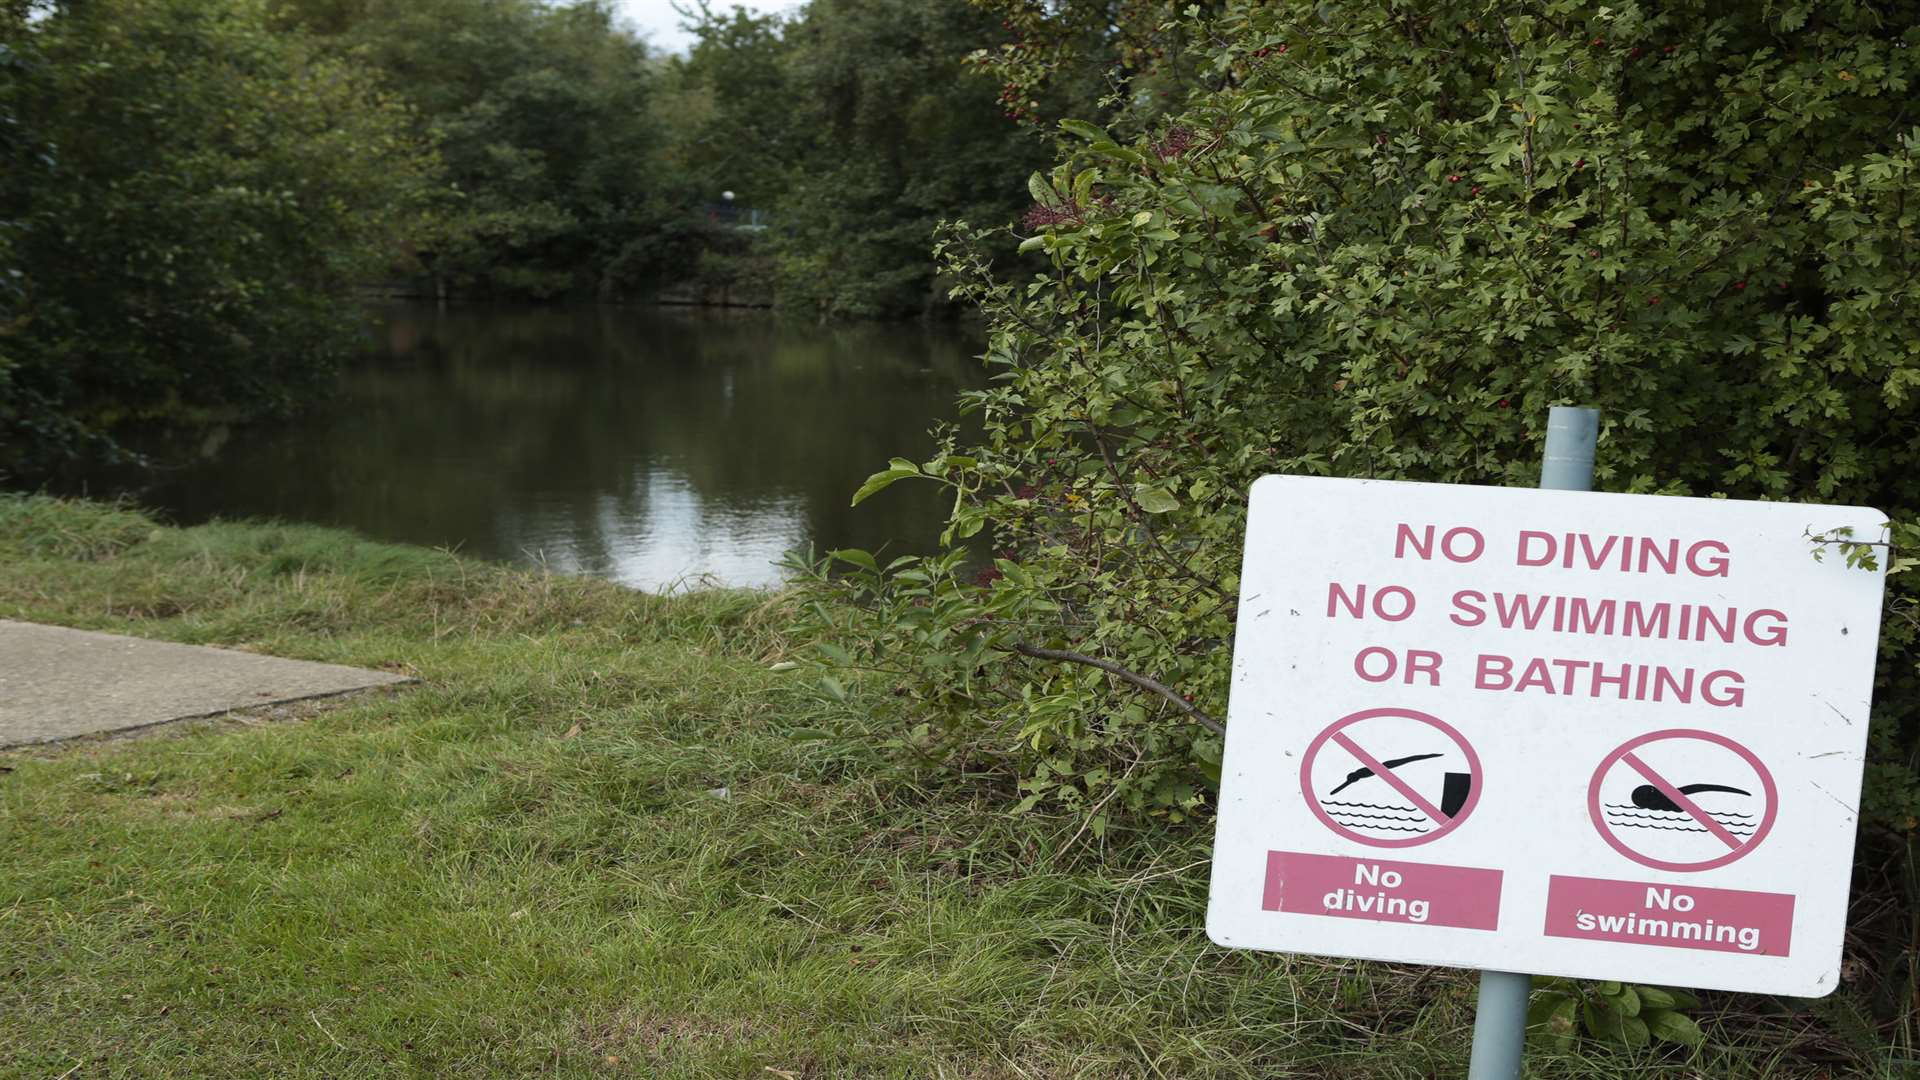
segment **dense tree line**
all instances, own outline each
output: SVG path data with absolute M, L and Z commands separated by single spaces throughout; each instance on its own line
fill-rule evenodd
M 437 170 L 432 151 L 414 132 L 406 106 L 364 68 L 301 37 L 272 32 L 260 0 L 114 0 L 54 7 L 12 0 L 0 15 L 0 328 L 0 470 L 28 468 L 110 446 L 109 431 L 128 422 L 161 418 L 214 420 L 283 412 L 324 387 L 328 365 L 352 327 L 344 288 L 378 269 L 429 204 Z
M 732 289 L 814 318 L 891 318 L 950 311 L 929 246 L 941 219 L 1011 222 L 1027 203 L 1024 177 L 1051 155 L 1033 114 L 969 55 L 1014 39 L 1013 23 L 966 0 L 820 0 L 781 18 L 698 8 L 688 56 L 660 56 L 622 24 L 609 0 L 0 0 L 0 321 L 0 470 L 26 475 L 76 455 L 112 451 L 112 432 L 133 421 L 227 420 L 280 414 L 325 388 L 334 363 L 352 349 L 353 285 L 396 282 L 434 293 L 516 300 L 648 298 L 664 282 Z M 770 228 L 734 228 L 734 207 L 758 209 Z M 1049 112 L 1064 112 L 1067 93 L 1046 87 Z

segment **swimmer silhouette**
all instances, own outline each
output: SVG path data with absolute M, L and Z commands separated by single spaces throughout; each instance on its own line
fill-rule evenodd
M 1471 789 L 1471 774 L 1450 772 L 1444 776 L 1444 785 L 1440 810 L 1448 817 L 1453 817 L 1464 804 Z M 1347 775 L 1344 781 L 1327 794 L 1328 799 L 1355 783 L 1376 774 L 1370 767 L 1361 767 Z M 1409 763 L 1445 756 L 1440 753 L 1427 753 L 1386 760 L 1380 763 L 1390 770 Z
M 1672 812 L 1679 812 L 1681 808 L 1653 785 L 1643 785 L 1632 790 L 1631 799 L 1634 806 L 1641 809 Z M 1716 784 L 1701 783 L 1682 786 L 1676 790 L 1687 796 L 1703 792 L 1720 792 L 1751 796 L 1750 792 L 1734 787 Z

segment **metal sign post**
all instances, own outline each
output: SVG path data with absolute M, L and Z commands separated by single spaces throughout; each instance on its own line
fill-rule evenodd
M 1486 970 L 1481 973 L 1468 1080 L 1516 1080 L 1521 1074 L 1531 983 L 1529 974 Z M 1539 488 L 1585 491 L 1591 490 L 1599 414 L 1597 409 L 1555 406 L 1550 413 Z

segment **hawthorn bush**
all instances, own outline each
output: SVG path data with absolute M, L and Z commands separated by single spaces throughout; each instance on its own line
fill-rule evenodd
M 952 489 L 951 542 L 979 536 L 997 556 L 982 572 L 959 553 L 880 564 L 867 552 L 841 552 L 814 568 L 815 616 L 834 636 L 825 663 L 885 670 L 878 715 L 899 720 L 899 740 L 933 756 L 993 760 L 1018 771 L 1026 805 L 1047 801 L 1088 814 L 1095 833 L 1127 815 L 1187 816 L 1204 809 L 1219 757 L 1247 488 L 1261 473 L 1284 472 L 1505 485 L 1535 484 L 1548 407 L 1581 403 L 1605 410 L 1595 486 L 1603 490 L 1862 503 L 1888 511 L 1908 544 L 1920 515 L 1920 297 L 1912 273 L 1916 213 L 1914 84 L 1920 10 L 1860 4 L 1454 4 L 1245 2 L 1179 25 L 1207 75 L 1165 126 L 1129 140 L 1068 120 L 1061 164 L 1035 179 L 1023 249 L 1044 255 L 1047 269 L 1024 281 L 998 282 L 980 252 L 983 232 L 955 225 L 939 244 L 950 271 L 989 320 L 992 387 L 969 397 L 985 434 L 965 441 L 951 431 L 931 461 L 894 460 L 859 496 L 911 479 Z M 1893 576 L 1863 824 L 1863 867 L 1897 867 L 1916 823 L 1915 583 Z

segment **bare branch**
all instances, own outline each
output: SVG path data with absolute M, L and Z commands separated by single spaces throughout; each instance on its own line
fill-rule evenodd
M 1137 687 L 1158 694 L 1184 712 L 1203 727 L 1217 735 L 1224 735 L 1224 726 L 1204 711 L 1195 706 L 1170 687 L 1156 679 L 1133 672 L 1110 661 L 1080 653 L 1034 646 L 1024 642 L 1016 642 L 1007 647 L 1018 654 L 1038 659 L 1081 664 L 1097 668 Z

